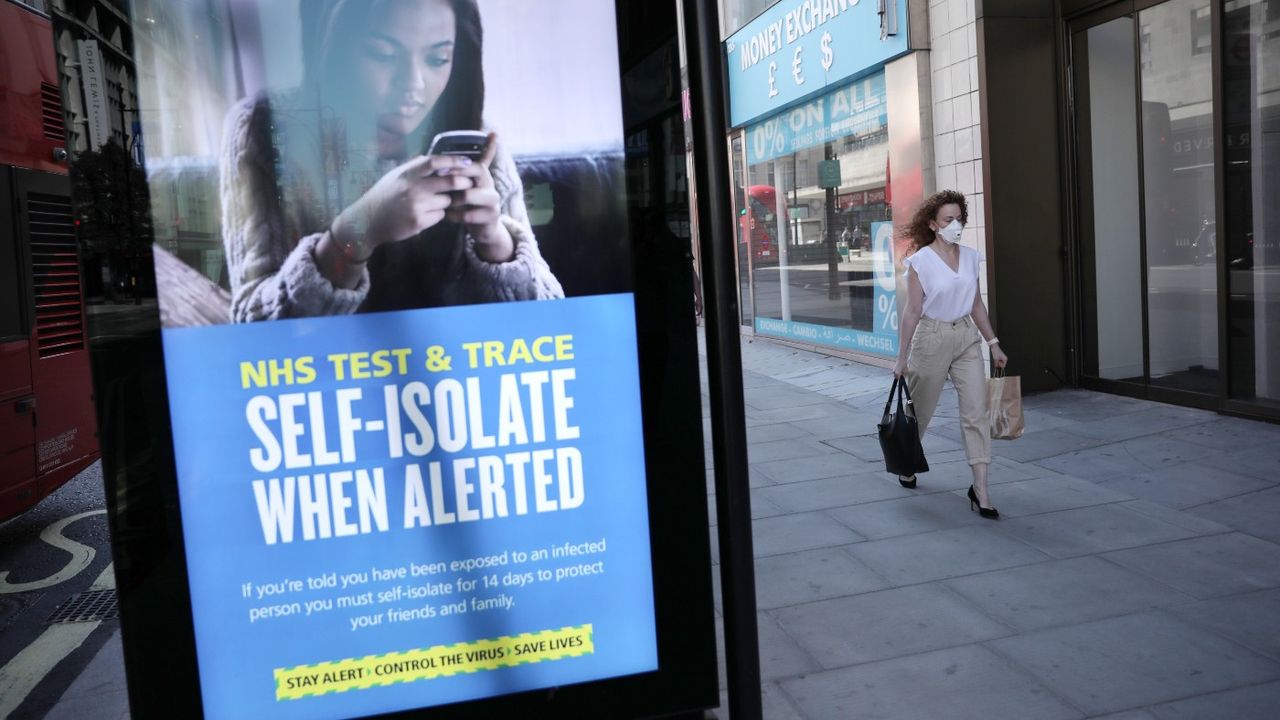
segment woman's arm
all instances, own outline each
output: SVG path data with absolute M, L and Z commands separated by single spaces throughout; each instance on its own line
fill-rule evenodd
M 524 200 L 523 187 L 515 162 L 499 143 L 489 170 L 500 198 L 498 223 L 512 242 L 505 261 L 495 261 L 494 257 L 501 257 L 506 248 L 501 245 L 481 244 L 480 239 L 470 236 L 466 240 L 463 261 L 474 279 L 470 290 L 478 301 L 495 301 L 556 299 L 565 297 L 562 287 L 541 255 L 528 216 Z
M 270 108 L 265 96 L 243 100 L 229 112 L 224 133 L 220 173 L 223 241 L 232 294 L 231 321 L 244 322 L 291 317 L 346 314 L 354 312 L 368 292 L 368 273 L 362 266 L 352 269 L 346 283 L 335 285 L 317 263 L 333 263 L 323 246 L 329 241 L 327 231 L 293 239 L 286 235 L 284 213 L 278 195 L 274 151 L 270 131 Z
M 995 366 L 1001 368 L 1006 366 L 1008 358 L 999 346 L 999 342 L 992 343 L 989 341 L 997 339 L 994 330 L 990 321 L 988 312 L 979 294 L 975 293 L 974 303 L 971 310 L 971 314 L 980 333 L 991 349 L 992 357 Z
M 900 326 L 899 347 L 898 359 L 894 367 L 894 375 L 901 378 L 905 373 L 912 340 L 922 314 L 924 292 L 917 273 L 913 267 L 909 267 L 907 278 L 907 301 L 903 310 Z

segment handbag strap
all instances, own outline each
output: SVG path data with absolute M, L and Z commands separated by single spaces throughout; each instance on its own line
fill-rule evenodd
M 900 379 L 895 375 L 890 391 L 889 395 L 884 408 L 884 415 L 888 414 L 895 397 L 898 393 Z
M 910 412 L 911 418 L 916 416 L 913 403 L 910 394 L 908 384 L 904 379 L 901 383 L 901 392 L 906 398 L 906 411 Z M 904 410 L 900 395 L 898 409 L 901 414 Z

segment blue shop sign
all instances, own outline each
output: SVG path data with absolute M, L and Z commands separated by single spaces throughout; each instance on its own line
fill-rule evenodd
M 884 0 L 883 4 L 870 0 L 782 0 L 728 39 L 726 43 L 730 101 L 730 123 L 736 127 L 777 110 L 908 51 L 906 0 Z M 882 18 L 880 6 L 889 14 Z
M 800 150 L 844 137 L 869 137 L 887 130 L 887 102 L 884 72 L 879 72 L 853 82 L 840 89 L 749 127 L 746 132 L 747 163 L 752 165 L 788 155 Z

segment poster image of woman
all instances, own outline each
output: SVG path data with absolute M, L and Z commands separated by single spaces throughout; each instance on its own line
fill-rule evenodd
M 520 176 L 500 137 L 483 126 L 484 80 L 481 66 L 482 28 L 475 0 L 331 0 L 301 5 L 314 14 L 303 37 L 302 87 L 282 92 L 260 92 L 235 104 L 225 122 L 220 170 L 222 228 L 231 298 L 231 319 L 236 322 L 504 301 L 563 298 L 561 286 L 541 255 L 528 218 Z M 480 158 L 424 154 L 439 132 L 483 129 L 488 133 L 488 145 Z

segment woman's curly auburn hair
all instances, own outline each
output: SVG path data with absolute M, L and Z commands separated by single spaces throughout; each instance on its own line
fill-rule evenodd
M 932 243 L 935 238 L 935 233 L 929 226 L 929 222 L 934 221 L 940 208 L 948 204 L 957 204 L 960 208 L 960 220 L 962 224 L 967 225 L 968 216 L 967 203 L 964 194 L 954 190 L 944 190 L 935 193 L 925 200 L 917 209 L 913 215 L 909 225 L 902 229 L 902 235 L 911 239 L 914 249 L 919 249 Z

